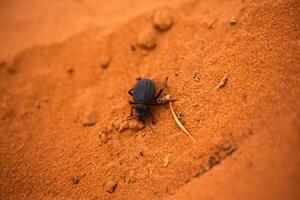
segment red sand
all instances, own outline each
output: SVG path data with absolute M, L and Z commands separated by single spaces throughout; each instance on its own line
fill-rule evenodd
M 133 1 L 98 3 L 94 1 L 39 2 L 29 1 L 23 4 L 9 1 L 2 1 L 1 11 L 0 57 L 2 61 L 0 71 L 0 199 L 205 199 L 297 199 L 300 195 L 300 155 L 299 151 L 300 143 L 300 94 L 298 86 L 300 82 L 299 32 L 300 6 L 297 0 L 269 0 L 253 2 L 249 0 L 233 1 L 214 0 L 210 1 L 164 2 L 164 7 L 161 2 L 144 1 Z M 130 113 L 128 90 L 134 85 L 137 76 L 153 77 L 159 88 L 165 77 L 169 77 L 168 88 L 164 94 L 170 94 L 177 99 L 173 107 L 184 115 L 182 121 L 198 142 L 194 145 L 176 125 L 167 106 L 153 108 L 157 123 L 153 126 L 155 134 L 147 126 L 141 130 L 132 122 L 119 122 Z M 166 12 L 158 23 L 172 22 L 172 26 L 163 32 L 155 29 L 153 21 L 158 12 Z M 229 78 L 222 88 L 216 88 L 225 75 Z

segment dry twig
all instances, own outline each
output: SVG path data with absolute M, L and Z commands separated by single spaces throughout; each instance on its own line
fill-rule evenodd
M 181 123 L 177 117 L 174 110 L 171 102 L 169 102 L 170 108 L 175 121 L 177 124 L 185 133 L 193 142 L 194 143 L 196 143 L 196 141 L 193 137 Z

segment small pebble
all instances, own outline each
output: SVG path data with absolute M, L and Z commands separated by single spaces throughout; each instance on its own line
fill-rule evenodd
M 211 21 L 207 23 L 207 27 L 208 29 L 212 29 L 214 25 L 214 21 Z
M 171 100 L 171 95 L 167 94 L 169 95 L 167 95 L 162 99 L 167 101 Z
M 36 99 L 35 102 L 35 107 L 38 109 L 40 109 L 41 103 L 39 99 Z
M 153 18 L 153 23 L 155 28 L 160 31 L 165 31 L 169 29 L 172 25 L 173 24 L 173 20 L 171 15 L 169 11 L 165 9 L 161 10 L 158 10 L 154 13 Z
M 200 104 L 196 103 L 191 106 L 195 107 L 199 107 L 199 105 Z
M 117 182 L 112 180 L 110 180 L 106 182 L 105 186 L 105 190 L 110 193 L 113 193 L 115 190 L 117 186 Z
M 75 176 L 71 178 L 72 183 L 74 184 L 78 184 L 80 180 L 79 179 L 79 178 Z
M 232 17 L 229 21 L 229 25 L 234 26 L 236 25 L 238 21 L 237 20 L 235 17 Z
M 93 126 L 95 123 L 96 125 L 97 119 L 95 115 L 95 114 L 91 114 L 87 116 L 83 121 L 83 125 L 86 126 Z
M 146 132 L 141 132 L 140 136 L 141 135 L 143 138 L 146 134 Z
M 130 45 L 131 51 L 135 51 L 136 49 L 135 45 L 131 45 L 131 47 Z
M 105 144 L 109 141 L 110 137 L 109 139 L 109 132 L 108 134 L 107 130 L 103 130 L 103 132 L 102 130 L 99 136 L 101 142 Z
M 69 75 L 73 74 L 74 70 L 73 68 L 69 68 L 68 70 L 67 68 L 67 72 Z
M 155 48 L 156 46 L 156 37 L 155 32 L 151 29 L 147 29 L 140 33 L 139 37 L 138 35 L 138 40 L 137 45 L 141 48 L 147 50 L 151 50 Z
M 100 66 L 105 69 L 110 65 L 111 61 L 111 57 L 107 55 L 103 55 L 101 58 L 100 62 Z

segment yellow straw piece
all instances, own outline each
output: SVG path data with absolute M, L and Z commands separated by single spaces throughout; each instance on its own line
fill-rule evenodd
M 176 123 L 177 123 L 177 124 L 186 134 L 193 142 L 194 143 L 196 143 L 196 141 L 192 136 L 186 129 L 182 124 L 177 117 L 175 113 L 172 105 L 171 102 L 169 102 L 170 108 Z

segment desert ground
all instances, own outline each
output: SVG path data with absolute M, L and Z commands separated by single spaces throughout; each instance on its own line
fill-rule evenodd
M 300 193 L 300 2 L 296 0 L 160 0 L 115 0 L 107 1 L 85 0 L 30 0 L 18 1 L 0 0 L 0 199 L 151 199 L 174 200 L 221 199 L 299 199 Z M 162 87 L 164 80 L 168 77 L 167 87 L 162 94 L 162 99 L 168 95 L 176 99 L 172 104 L 180 121 L 194 138 L 195 143 L 181 130 L 174 120 L 168 105 L 150 106 L 156 123 L 152 125 L 150 115 L 144 123 L 133 120 L 122 121 L 130 115 L 132 97 L 127 93 L 135 84 L 138 77 L 147 77 L 155 80 L 156 92 Z

